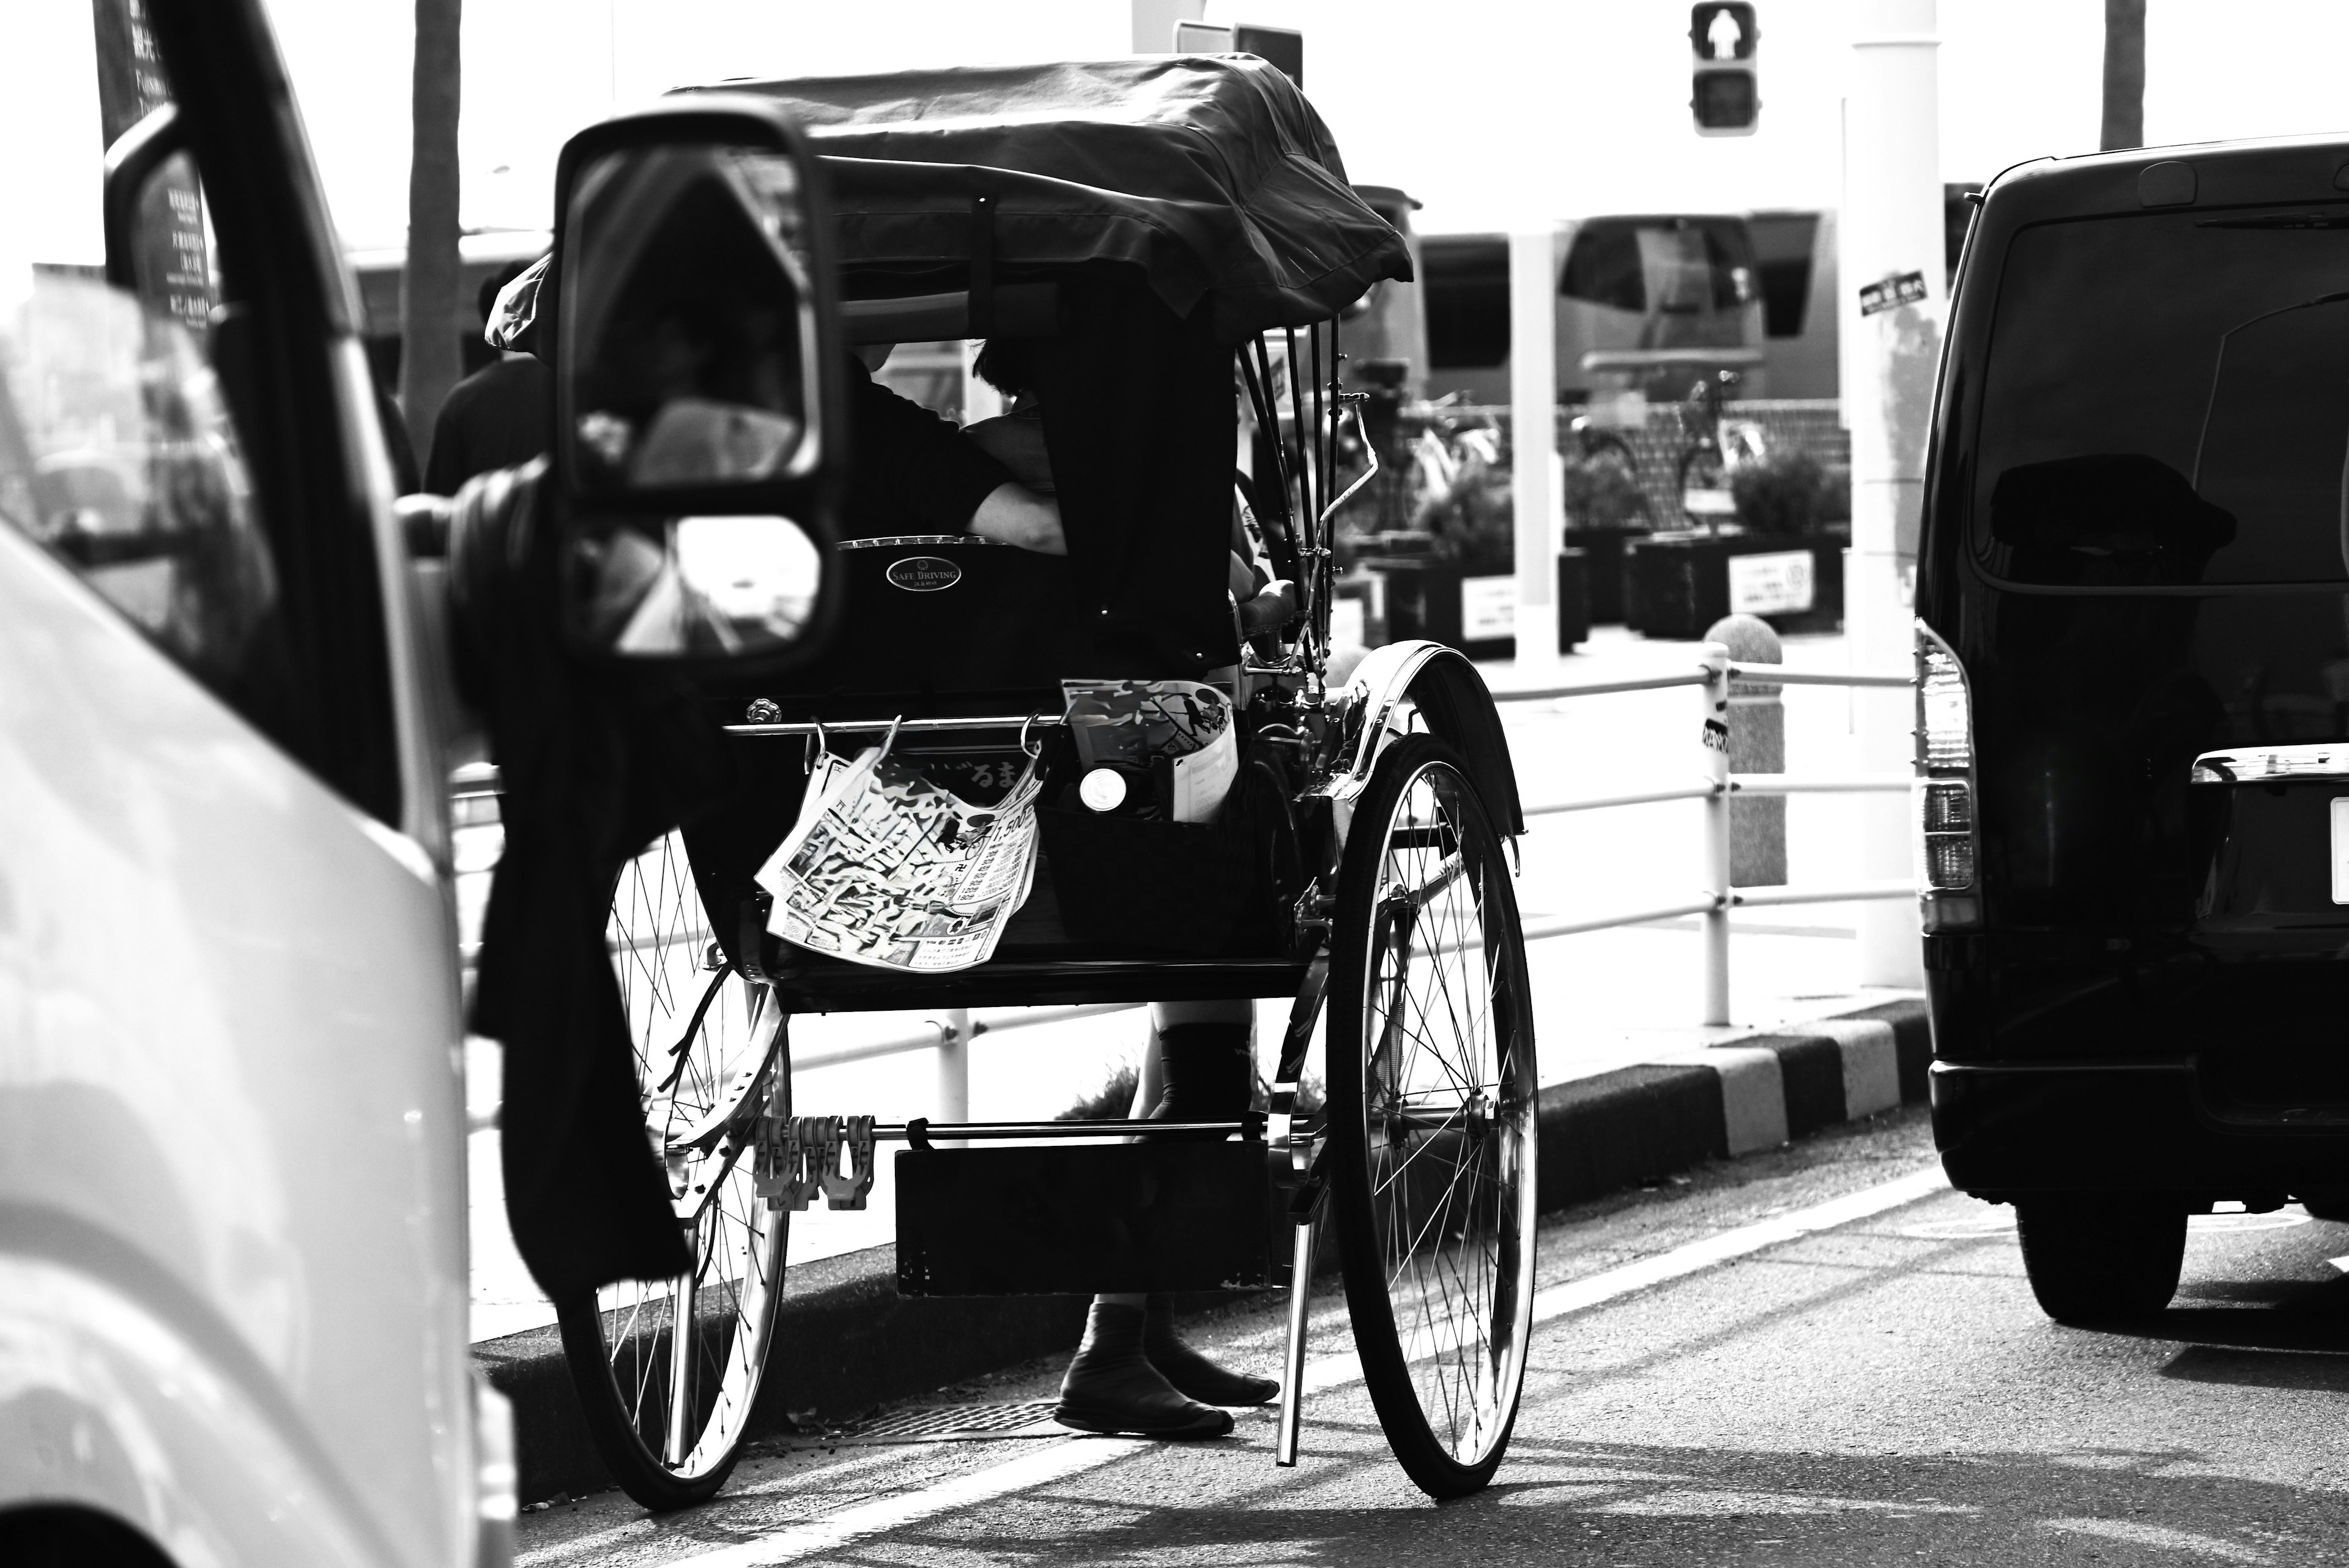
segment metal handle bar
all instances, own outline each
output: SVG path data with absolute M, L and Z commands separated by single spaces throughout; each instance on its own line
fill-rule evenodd
M 1245 1137 L 1261 1137 L 1267 1121 L 1264 1112 L 1249 1112 L 1240 1119 L 1221 1121 L 1115 1120 L 941 1123 L 920 1118 L 903 1124 L 875 1124 L 872 1130 L 874 1139 L 886 1141 L 1051 1139 L 1158 1135 L 1239 1135 Z
M 1030 730 L 1065 726 L 1065 717 L 1040 713 L 1027 715 L 861 721 L 788 722 L 724 725 L 727 734 L 752 737 L 811 737 L 822 734 L 856 734 L 886 732 L 894 727 L 905 733 L 957 732 L 990 729 Z

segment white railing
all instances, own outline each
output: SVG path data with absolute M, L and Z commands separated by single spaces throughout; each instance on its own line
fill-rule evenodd
M 1731 690 L 1733 682 L 1907 689 L 1914 680 L 1908 673 L 1801 670 L 1769 665 L 1739 666 L 1722 644 L 1702 644 L 1695 669 L 1646 677 L 1608 680 L 1495 693 L 1495 701 L 1515 704 L 1693 686 L 1700 689 L 1704 708 L 1702 772 L 1687 784 L 1525 805 L 1526 817 L 1687 800 L 1704 803 L 1706 886 L 1680 901 L 1592 918 L 1539 919 L 1525 923 L 1527 941 L 1693 916 L 1702 919 L 1703 1023 L 1730 1023 L 1729 912 L 1736 909 L 1911 897 L 1915 885 L 1907 879 L 1835 886 L 1733 887 L 1731 880 L 1731 801 L 1736 794 L 1907 793 L 1912 784 L 1908 773 L 1844 776 L 1730 773 L 1727 750 Z
M 1696 916 L 1702 919 L 1704 1024 L 1730 1023 L 1729 914 L 1732 909 L 1911 897 L 1915 885 L 1907 879 L 1813 887 L 1795 885 L 1743 888 L 1731 885 L 1731 800 L 1739 794 L 1906 793 L 1912 787 L 1909 774 L 1811 776 L 1793 774 L 1733 774 L 1728 770 L 1727 725 L 1733 682 L 1860 688 L 1909 688 L 1914 679 L 1908 673 L 1826 671 L 1737 665 L 1721 644 L 1703 644 L 1694 669 L 1652 676 L 1599 680 L 1495 693 L 1495 702 L 1510 705 L 1686 687 L 1700 688 L 1706 723 L 1702 773 L 1688 784 L 1523 805 L 1526 818 L 1685 800 L 1704 803 L 1706 877 L 1710 884 L 1681 900 L 1588 918 L 1538 919 L 1523 923 L 1523 937 L 1531 941 Z M 1143 1003 L 1105 1003 L 1010 1010 L 979 1018 L 967 1009 L 946 1009 L 905 1033 L 794 1052 L 794 1067 L 802 1071 L 925 1051 L 936 1053 L 937 1120 L 968 1120 L 968 1046 L 978 1036 L 1134 1010 Z M 496 770 L 478 764 L 459 771 L 452 792 L 460 800 L 495 795 Z

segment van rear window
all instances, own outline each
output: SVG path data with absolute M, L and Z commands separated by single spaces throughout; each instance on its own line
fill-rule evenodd
M 2349 458 L 2349 205 L 2282 211 L 2170 213 L 2038 224 L 2017 234 L 2004 257 L 1985 379 L 1972 493 L 1975 538 L 1987 567 L 2001 577 L 2050 585 L 2127 587 L 2349 581 L 2349 536 L 2344 536 L 2344 461 Z

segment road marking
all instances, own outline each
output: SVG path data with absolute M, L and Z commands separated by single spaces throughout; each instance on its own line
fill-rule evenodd
M 751 1541 L 673 1560 L 699 1568 L 765 1568 L 830 1552 L 894 1529 L 1076 1476 L 1158 1445 L 1142 1438 L 1075 1438 L 920 1489 L 863 1502 Z M 1937 1164 L 1869 1189 L 1699 1240 L 1661 1254 L 1536 1292 L 1532 1316 L 1537 1324 L 1597 1306 L 1816 1232 L 1864 1220 L 1949 1189 L 1946 1178 Z M 1359 1358 L 1350 1349 L 1311 1358 L 1305 1368 L 1303 1386 L 1308 1395 L 1346 1386 L 1363 1378 Z

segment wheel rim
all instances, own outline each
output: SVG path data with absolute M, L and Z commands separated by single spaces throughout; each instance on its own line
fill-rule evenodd
M 1464 780 L 1448 765 L 1423 765 L 1403 787 L 1387 828 L 1371 904 L 1363 1008 L 1362 1114 L 1371 1221 L 1390 1314 L 1426 1429 L 1449 1459 L 1466 1467 L 1482 1462 L 1505 1438 L 1522 1375 L 1530 1304 L 1534 1205 L 1526 1182 L 1536 1086 L 1516 1046 L 1522 994 L 1514 918 L 1491 905 L 1501 871 L 1489 833 L 1468 829 Z
M 616 892 L 608 940 L 626 1009 L 648 1139 L 663 1168 L 695 1261 L 691 1276 L 663 1282 L 622 1282 L 596 1292 L 596 1323 L 620 1412 L 647 1459 L 685 1480 L 705 1476 L 727 1463 L 739 1445 L 763 1369 L 787 1239 L 788 1214 L 770 1211 L 753 1188 L 750 1117 L 772 1084 L 788 1100 L 788 1065 L 775 1047 L 781 1021 L 764 986 L 743 980 L 715 950 L 679 839 L 672 834 L 630 863 Z

